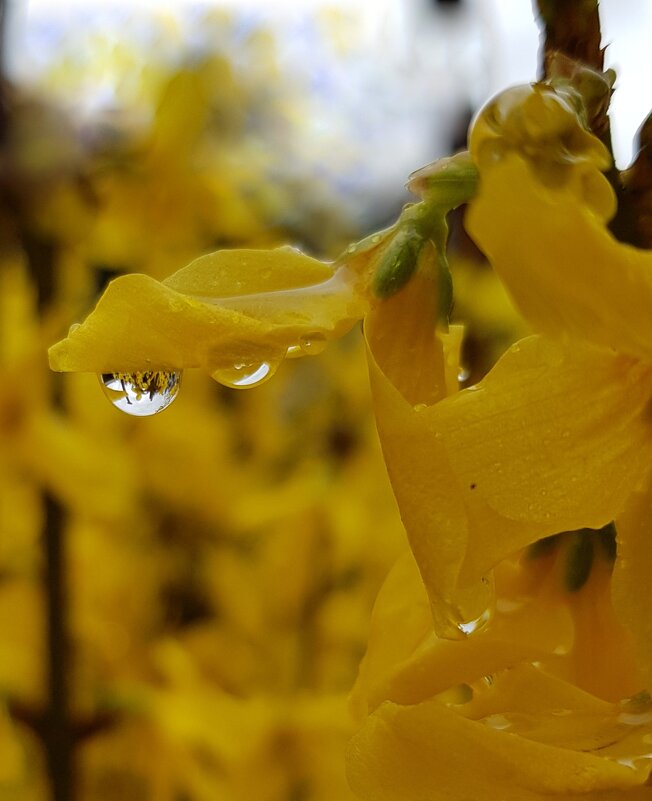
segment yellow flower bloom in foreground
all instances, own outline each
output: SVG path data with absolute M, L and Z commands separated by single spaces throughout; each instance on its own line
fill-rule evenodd
M 604 147 L 581 127 L 569 99 L 544 86 L 503 95 L 481 115 L 471 134 L 472 154 L 480 169 L 480 194 L 471 204 L 468 226 L 529 321 L 544 333 L 516 343 L 479 385 L 439 401 L 413 397 L 393 362 L 378 357 L 377 343 L 369 326 L 372 386 L 385 458 L 425 589 L 409 561 L 398 566 L 379 598 L 369 650 L 353 700 L 359 714 L 371 713 L 349 749 L 349 776 L 355 791 L 367 801 L 403 801 L 409 799 L 537 801 L 549 798 L 607 800 L 650 798 L 652 711 L 647 694 L 621 702 L 649 685 L 652 662 L 649 600 L 646 591 L 650 549 L 647 529 L 652 498 L 638 493 L 648 475 L 651 451 L 652 353 L 649 349 L 652 267 L 649 255 L 614 241 L 603 226 L 613 210 L 613 195 L 600 170 L 609 164 Z M 585 548 L 597 535 L 575 529 L 600 529 L 616 518 L 619 532 L 615 614 L 611 608 L 611 560 L 597 557 L 577 586 L 562 591 L 562 572 L 568 585 L 582 560 L 570 547 Z M 534 568 L 512 556 L 530 543 L 563 531 L 567 557 L 546 557 L 526 583 Z M 494 611 L 472 619 L 483 607 L 481 577 L 496 569 L 497 599 Z M 432 632 L 432 609 L 437 634 L 476 631 L 467 641 L 443 641 Z
M 236 386 L 266 363 L 268 368 L 261 377 L 268 377 L 288 353 L 317 351 L 326 339 L 341 335 L 365 314 L 366 302 L 360 290 L 360 279 L 344 267 L 336 269 L 285 246 L 272 251 L 258 250 L 221 251 L 201 257 L 162 282 L 140 274 L 125 275 L 113 281 L 88 319 L 49 351 L 53 370 L 124 374 L 201 367 L 223 383 Z
M 471 147 L 481 175 L 479 195 L 471 202 L 467 220 L 469 230 L 490 260 L 526 318 L 543 332 L 514 344 L 480 384 L 433 405 L 418 409 L 392 387 L 392 376 L 372 375 L 380 433 L 394 487 L 420 568 L 436 609 L 438 595 L 449 599 L 470 589 L 501 560 L 538 539 L 561 531 L 601 527 L 620 516 L 635 493 L 645 485 L 652 457 L 652 419 L 649 411 L 652 394 L 652 255 L 615 241 L 604 225 L 613 208 L 612 192 L 600 170 L 609 164 L 604 147 L 582 128 L 571 105 L 547 86 L 509 92 L 485 109 L 471 132 Z M 641 585 L 622 592 L 619 604 L 640 641 L 641 654 L 652 672 L 652 655 L 643 602 L 628 601 L 642 591 Z M 616 586 L 633 567 L 630 559 L 618 559 Z M 624 555 L 631 525 L 625 518 L 618 527 Z
M 357 713 L 370 714 L 348 749 L 348 772 L 353 789 L 366 801 L 399 801 L 426 798 L 430 801 L 543 801 L 548 798 L 599 800 L 649 798 L 652 791 L 646 784 L 652 767 L 652 703 L 647 693 L 619 702 L 640 685 L 627 637 L 614 617 L 608 597 L 612 563 L 608 532 L 565 534 L 538 550 L 504 562 L 497 572 L 498 609 L 488 627 L 465 641 L 439 640 L 433 633 L 427 594 L 410 553 L 399 560 L 380 593 L 374 611 L 369 646 L 353 696 Z M 594 549 L 593 569 L 581 589 L 563 587 L 568 558 L 580 537 L 589 538 Z M 614 648 L 609 660 L 599 659 L 609 647 Z
M 582 147 L 576 160 L 568 153 L 569 132 L 580 129 L 579 121 L 551 89 L 535 88 L 510 112 L 510 94 L 497 99 L 481 116 L 471 134 L 471 150 L 481 173 L 481 189 L 466 218 L 469 231 L 489 258 L 523 314 L 543 334 L 516 344 L 474 392 L 463 393 L 441 411 L 441 429 L 458 481 L 473 488 L 493 514 L 509 521 L 508 529 L 501 528 L 501 551 L 508 554 L 541 536 L 585 526 L 597 529 L 615 519 L 620 540 L 614 587 L 618 611 L 635 636 L 648 683 L 652 680 L 652 606 L 646 586 L 637 579 L 652 566 L 651 538 L 643 536 L 651 500 L 637 496 L 647 486 L 652 456 L 652 254 L 616 241 L 604 226 L 614 208 L 612 192 L 598 169 L 607 166 L 600 143 L 582 131 Z M 566 165 L 560 179 L 545 183 L 539 176 L 531 137 L 528 147 L 509 138 L 517 112 L 526 131 L 533 110 L 545 110 L 535 131 L 547 133 L 550 152 Z M 489 523 L 474 549 L 480 570 L 498 558 Z

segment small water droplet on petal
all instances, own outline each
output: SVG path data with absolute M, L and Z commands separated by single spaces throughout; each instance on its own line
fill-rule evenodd
M 493 714 L 484 718 L 480 721 L 489 727 L 500 731 L 509 729 L 512 727 L 512 723 L 505 715 L 499 714 Z M 493 683 L 492 679 L 491 683 Z
M 318 355 L 322 353 L 326 347 L 327 343 L 325 336 L 322 333 L 316 332 L 304 335 L 300 339 L 300 347 L 304 354 L 311 355 Z
M 219 368 L 212 373 L 212 378 L 226 387 L 238 389 L 246 389 L 258 386 L 273 376 L 277 370 L 280 362 L 274 361 L 265 361 L 254 363 L 239 363 L 227 368 Z
M 459 630 L 465 635 L 469 636 L 479 631 L 488 623 L 492 616 L 492 610 L 487 609 L 475 619 L 460 623 L 458 625 Z
M 149 416 L 159 413 L 169 406 L 176 398 L 179 390 L 182 375 L 181 371 L 146 371 L 131 374 L 113 373 L 103 373 L 98 376 L 105 395 L 116 408 L 132 416 Z
M 305 355 L 301 345 L 295 344 L 287 348 L 286 354 L 286 358 L 292 359 L 301 357 L 301 356 Z

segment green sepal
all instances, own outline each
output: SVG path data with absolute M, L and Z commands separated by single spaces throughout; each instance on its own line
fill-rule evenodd
M 469 201 L 476 194 L 479 180 L 479 173 L 468 151 L 463 151 L 453 156 L 440 159 L 412 173 L 406 185 L 409 191 L 420 196 L 428 205 L 435 205 L 443 209 L 447 212 Z
M 376 268 L 372 284 L 374 294 L 381 299 L 385 299 L 393 295 L 406 285 L 416 270 L 419 255 L 424 244 L 424 240 L 420 228 L 415 222 L 410 220 L 399 227 L 394 237 L 383 253 Z

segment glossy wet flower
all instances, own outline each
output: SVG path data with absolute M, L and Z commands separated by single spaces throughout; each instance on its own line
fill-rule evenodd
M 647 782 L 652 766 L 652 704 L 647 693 L 635 694 L 641 682 L 627 635 L 615 618 L 609 599 L 613 531 L 583 531 L 559 535 L 535 551 L 530 550 L 502 563 L 496 574 L 497 609 L 488 627 L 463 641 L 440 640 L 433 632 L 428 597 L 412 556 L 406 553 L 389 576 L 377 600 L 368 649 L 353 696 L 354 707 L 363 721 L 348 750 L 348 776 L 355 791 L 365 800 L 380 801 L 426 798 L 432 801 L 474 801 L 491 797 L 511 801 L 551 799 L 643 799 L 649 797 Z M 593 563 L 580 587 L 568 582 L 568 564 L 579 541 L 593 549 Z M 613 649 L 609 659 L 602 659 L 605 645 Z
M 390 362 L 371 358 L 371 372 L 381 441 L 419 572 L 408 556 L 395 570 L 378 601 L 375 627 L 354 699 L 359 714 L 370 713 L 348 752 L 352 786 L 365 801 L 412 799 L 529 799 L 641 799 L 649 797 L 651 707 L 644 689 L 650 682 L 652 635 L 647 587 L 651 493 L 647 486 L 651 452 L 652 355 L 649 349 L 652 267 L 650 255 L 615 241 L 604 227 L 614 209 L 613 194 L 601 171 L 610 164 L 605 148 L 583 128 L 572 98 L 541 85 L 515 90 L 497 98 L 479 117 L 471 133 L 471 152 L 480 170 L 480 192 L 470 205 L 467 227 L 538 334 L 513 345 L 483 381 L 467 390 L 417 404 Z M 591 542 L 615 518 L 618 531 L 617 559 L 612 579 L 611 552 L 596 558 Z M 569 531 L 535 569 L 519 551 L 534 542 L 544 553 L 550 536 Z M 486 576 L 495 569 L 496 599 L 479 618 L 487 597 Z M 466 641 L 442 640 L 457 630 L 476 633 Z
M 652 346 L 652 254 L 616 241 L 605 226 L 614 209 L 613 194 L 600 170 L 609 166 L 605 148 L 584 130 L 572 105 L 548 86 L 506 92 L 484 110 L 470 133 L 471 152 L 480 170 L 480 190 L 467 215 L 467 227 L 507 287 L 524 316 L 541 333 L 514 345 L 480 384 L 439 405 L 433 420 L 470 513 L 472 536 L 463 569 L 468 579 L 476 579 L 503 557 L 546 535 L 582 527 L 599 528 L 616 519 L 619 533 L 619 555 L 614 579 L 617 609 L 635 636 L 648 681 L 652 673 L 647 590 L 632 575 L 652 555 L 640 533 L 642 524 L 629 507 L 643 509 L 650 503 L 637 495 L 647 487 L 652 454 Z
M 344 334 L 364 313 L 366 304 L 353 275 L 344 267 L 336 269 L 286 246 L 272 251 L 256 250 L 222 251 L 199 258 L 161 283 L 142 274 L 125 275 L 113 281 L 90 316 L 50 351 L 51 366 L 56 370 L 132 374 L 148 371 L 177 371 L 192 367 L 202 368 L 227 383 L 237 385 L 237 375 L 267 364 L 269 368 L 261 378 L 266 378 L 293 348 L 307 353 L 316 342 Z M 220 371 L 234 371 L 231 379 Z
M 461 202 L 465 192 L 455 185 L 452 194 L 431 178 L 421 203 L 407 205 L 394 226 L 349 247 L 335 263 L 323 263 L 288 246 L 270 250 L 223 250 L 199 258 L 161 282 L 142 274 L 125 275 L 111 282 L 95 308 L 83 323 L 72 327 L 67 337 L 50 349 L 50 366 L 58 371 L 90 371 L 98 373 L 110 399 L 128 413 L 142 414 L 160 411 L 176 394 L 180 373 L 185 368 L 202 368 L 226 386 L 239 388 L 255 386 L 271 376 L 285 357 L 320 354 L 328 340 L 341 336 L 366 315 L 374 301 L 394 295 L 419 271 L 431 271 L 435 280 L 435 318 L 446 317 L 451 302 L 450 277 L 445 259 L 446 213 Z M 463 165 L 472 185 L 476 170 Z

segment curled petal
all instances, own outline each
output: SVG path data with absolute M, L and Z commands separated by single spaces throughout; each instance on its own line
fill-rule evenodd
M 468 506 L 473 540 L 469 542 L 467 570 L 476 575 L 541 536 L 583 527 L 600 528 L 618 516 L 631 492 L 647 474 L 652 460 L 652 421 L 648 412 L 652 386 L 651 368 L 609 351 L 577 345 L 572 350 L 543 337 L 531 336 L 512 346 L 481 383 L 434 406 L 429 423 L 443 445 L 446 456 L 462 490 L 461 502 Z
M 645 737 L 649 737 L 650 725 L 639 727 L 632 741 L 623 740 L 620 750 L 616 744 L 604 758 L 605 710 L 597 711 L 591 698 L 583 699 L 569 687 L 562 693 L 566 706 L 556 708 L 568 713 L 560 725 L 575 736 L 581 728 L 581 739 L 599 744 L 595 752 L 554 745 L 553 728 L 559 729 L 559 720 L 548 711 L 530 713 L 527 723 L 535 732 L 536 739 L 509 729 L 510 719 L 496 715 L 480 720 L 469 719 L 435 699 L 408 707 L 387 702 L 380 706 L 350 743 L 347 756 L 348 778 L 355 793 L 365 801 L 404 801 L 408 799 L 427 799 L 431 801 L 485 801 L 489 798 L 505 801 L 574 801 L 614 801 L 622 799 L 641 801 L 649 797 L 649 788 L 642 787 L 649 774 Z M 618 705 L 606 705 L 608 722 L 618 731 Z M 532 685 L 525 681 L 525 690 L 529 695 Z M 579 705 L 576 709 L 567 707 L 572 701 Z M 555 692 L 547 689 L 547 697 L 555 696 Z
M 652 356 L 652 253 L 616 241 L 607 230 L 602 219 L 565 187 L 545 187 L 537 178 L 523 159 L 513 154 L 481 173 L 480 192 L 470 205 L 465 223 L 471 235 L 490 261 L 520 310 L 537 331 L 553 336 L 567 336 L 610 348 L 649 361 Z
M 290 348 L 299 346 L 304 337 L 332 338 L 343 334 L 366 312 L 366 304 L 357 278 L 344 266 L 336 270 L 291 248 L 279 248 L 273 251 L 255 250 L 221 251 L 199 258 L 161 283 L 140 273 L 124 276 L 112 281 L 89 318 L 49 351 L 51 368 L 61 371 L 130 372 L 201 367 L 210 372 L 239 363 L 249 364 L 282 359 Z
M 442 445 L 430 424 L 430 417 L 440 399 L 456 388 L 461 330 L 452 327 L 448 333 L 436 329 L 437 287 L 432 272 L 419 272 L 404 289 L 379 305 L 368 317 L 365 326 L 368 349 L 368 362 L 377 426 L 389 475 L 409 539 L 432 603 L 438 632 L 454 635 L 458 623 L 477 617 L 486 607 L 485 592 L 474 589 L 462 599 L 458 594 L 457 577 L 466 552 L 467 524 L 462 496 Z

